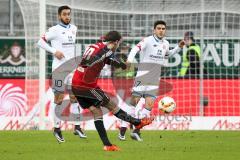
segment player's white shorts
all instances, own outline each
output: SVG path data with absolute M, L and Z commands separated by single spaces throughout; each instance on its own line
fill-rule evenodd
M 155 98 L 157 97 L 159 89 L 159 86 L 157 85 L 137 85 L 139 86 L 134 86 L 132 89 L 132 95 L 140 97 L 144 97 L 149 96 Z M 139 82 L 140 81 L 136 82 L 139 83 Z
M 159 80 L 161 71 L 161 67 L 159 64 L 149 63 L 140 63 L 138 66 L 138 70 L 136 76 L 134 84 L 132 91 L 132 95 L 141 97 L 152 96 L 150 97 L 155 97 L 158 95 L 159 87 Z
M 68 74 L 68 75 L 64 77 L 63 75 L 63 77 L 59 76 L 59 77 L 56 76 L 52 77 L 52 88 L 54 93 L 58 92 L 61 93 L 65 92 L 66 91 L 71 92 L 72 88 L 72 80 L 74 72 L 74 71 Z
M 160 69 L 153 65 L 149 65 L 147 66 L 140 66 L 138 69 L 134 83 L 134 85 L 132 89 L 132 95 L 141 97 L 152 96 L 150 97 L 155 97 L 158 95 L 159 87 Z

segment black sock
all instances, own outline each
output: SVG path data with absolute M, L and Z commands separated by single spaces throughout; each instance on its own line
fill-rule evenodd
M 105 147 L 106 146 L 111 146 L 112 145 L 109 140 L 107 136 L 107 134 L 104 126 L 103 121 L 102 119 L 97 119 L 99 120 L 95 120 L 94 122 L 96 129 L 97 130 L 100 137 Z
M 140 129 L 135 129 L 134 128 L 133 133 L 138 133 L 139 134 L 140 133 Z
M 54 126 L 54 131 L 57 132 L 61 132 L 61 129 L 59 128 L 55 128 Z
M 75 125 L 75 129 L 81 129 L 80 126 L 81 125 Z
M 127 128 L 128 127 L 121 127 L 120 130 L 120 135 L 123 136 L 125 135 Z
M 116 113 L 114 115 L 119 118 L 134 125 L 138 125 L 142 122 L 141 121 L 140 119 L 137 119 L 131 116 L 121 109 L 118 109 L 120 110 Z

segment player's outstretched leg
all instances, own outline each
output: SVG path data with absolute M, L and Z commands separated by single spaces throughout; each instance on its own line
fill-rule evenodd
M 65 140 L 63 136 L 60 128 L 61 124 L 61 121 L 58 114 L 59 113 L 58 108 L 59 106 L 57 105 L 61 105 L 64 97 L 64 93 L 60 92 L 55 92 L 55 91 L 53 88 L 54 92 L 54 102 L 51 103 L 51 106 L 54 126 L 53 134 L 59 143 L 61 143 L 65 142 Z
M 51 104 L 52 111 L 53 121 L 54 125 L 53 123 L 54 127 L 53 130 L 53 134 L 56 139 L 59 143 L 61 143 L 65 142 L 65 140 L 62 134 L 60 127 L 61 121 L 57 116 L 55 112 L 56 112 L 55 108 L 57 107 L 57 104 L 53 102 Z
M 143 107 L 143 104 L 145 104 L 145 99 L 143 98 L 138 97 L 140 96 L 132 96 L 131 102 L 133 106 L 134 104 L 135 108 L 135 117 L 140 119 L 144 117 L 145 116 L 142 116 L 140 115 Z M 142 137 L 141 136 L 140 129 L 135 129 L 131 132 L 133 133 L 130 133 L 130 137 L 134 140 L 139 141 L 143 141 Z
M 150 115 L 154 102 L 154 98 L 152 97 L 146 96 L 145 98 L 146 104 L 144 108 L 138 111 L 140 112 L 136 113 L 137 117 L 140 118 L 146 117 L 150 117 Z M 141 136 L 140 129 L 137 128 L 136 127 L 130 135 L 130 137 L 134 140 L 139 141 L 143 141 L 142 137 Z M 139 101 L 137 105 L 138 106 L 141 102 Z
M 80 126 L 80 117 L 81 119 L 80 115 L 81 111 L 80 107 L 78 103 L 71 103 L 72 111 L 72 112 L 74 115 L 75 120 L 74 118 L 74 124 L 75 126 L 73 134 L 76 135 L 77 135 L 81 138 L 87 138 L 86 134 L 84 133 Z
M 126 138 L 125 134 L 129 125 L 129 123 L 125 121 L 121 120 L 119 131 L 118 138 L 119 140 L 124 141 L 126 140 Z M 130 106 L 125 107 L 125 108 L 124 110 L 129 114 L 134 117 L 135 117 L 135 107 L 130 105 Z M 130 124 L 131 126 L 133 125 L 131 124 Z
M 118 107 L 116 105 L 113 101 L 110 100 L 106 105 L 103 105 L 107 108 L 118 118 L 130 123 L 134 125 L 136 129 L 140 129 L 147 125 L 151 124 L 154 119 L 152 118 L 154 117 L 145 117 L 141 119 L 139 119 L 135 118 L 128 114 L 124 111 Z
M 119 151 L 120 149 L 120 148 L 113 144 L 112 145 L 108 138 L 106 130 L 103 123 L 102 111 L 101 108 L 96 107 L 92 106 L 90 107 L 89 108 L 89 109 L 92 113 L 94 117 L 94 122 L 95 126 L 100 138 L 101 138 L 101 140 L 104 146 L 103 149 L 105 151 Z

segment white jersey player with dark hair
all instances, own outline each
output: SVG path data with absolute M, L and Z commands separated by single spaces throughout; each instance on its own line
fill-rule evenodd
M 57 68 L 71 59 L 75 57 L 75 44 L 77 29 L 76 25 L 70 24 L 71 19 L 70 14 L 71 16 L 71 8 L 67 6 L 62 6 L 58 8 L 58 16 L 60 23 L 50 28 L 42 37 L 38 42 L 38 46 L 44 49 L 53 55 L 52 70 L 56 76 L 58 73 Z M 54 101 L 51 105 L 51 109 L 53 112 L 54 131 L 53 133 L 59 143 L 65 142 L 60 129 L 61 121 L 59 117 L 57 117 L 55 108 L 59 105 L 61 105 L 63 101 L 65 89 L 69 91 L 71 89 L 71 85 L 73 73 L 71 73 L 64 80 L 60 79 L 52 78 L 52 87 L 54 94 Z M 80 107 L 74 95 L 70 91 L 69 94 L 71 105 L 71 112 L 76 115 L 80 115 Z M 81 138 L 86 138 L 86 136 L 80 127 L 80 120 L 79 122 L 80 117 L 76 116 L 76 118 L 74 122 L 75 124 L 74 134 L 77 135 Z M 66 88 L 66 83 L 70 87 Z
M 184 41 L 182 39 L 179 43 L 173 50 L 169 50 L 169 42 L 165 39 L 166 27 L 166 22 L 159 20 L 154 23 L 153 35 L 146 37 L 135 46 L 131 50 L 127 60 L 129 64 L 134 62 L 134 58 L 137 53 L 141 55 L 140 61 L 138 65 L 138 69 L 133 88 L 132 89 L 132 95 L 130 105 L 134 108 L 130 110 L 135 114 L 135 115 L 139 116 L 149 116 L 154 104 L 154 101 L 158 94 L 159 88 L 159 79 L 161 71 L 161 66 L 165 66 L 166 58 L 169 57 L 178 52 L 182 49 L 184 45 Z M 125 140 L 125 134 L 127 127 L 126 122 L 122 121 L 120 129 L 120 132 L 118 136 L 120 140 Z M 141 113 L 134 113 L 136 107 L 141 98 L 145 98 L 145 107 L 141 111 Z M 140 130 L 136 129 L 131 133 L 131 138 L 138 141 L 142 141 L 140 134 Z M 137 117 L 140 118 L 142 117 Z

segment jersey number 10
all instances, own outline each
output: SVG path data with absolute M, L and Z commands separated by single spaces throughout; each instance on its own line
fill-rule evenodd
M 95 49 L 96 48 L 88 47 L 85 52 L 84 51 L 83 58 L 86 58 L 84 59 L 89 60 L 92 54 L 94 53 Z

